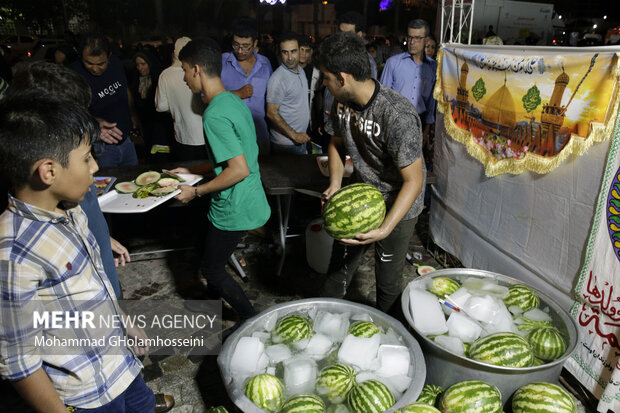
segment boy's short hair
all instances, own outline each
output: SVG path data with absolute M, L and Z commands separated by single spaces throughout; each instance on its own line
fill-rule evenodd
M 301 48 L 302 46 L 309 47 L 312 49 L 314 49 L 314 47 L 310 37 L 308 36 L 301 36 L 301 37 L 299 40 L 299 47 Z
M 191 40 L 179 53 L 179 60 L 187 63 L 192 66 L 196 64 L 202 68 L 207 76 L 212 77 L 219 77 L 222 69 L 222 60 L 220 48 L 215 41 L 209 38 Z
M 240 17 L 233 22 L 232 31 L 233 35 L 242 38 L 251 38 L 253 43 L 258 37 L 258 33 L 256 21 L 255 19 L 248 17 Z
M 363 81 L 371 78 L 371 73 L 368 55 L 364 44 L 361 38 L 354 33 L 346 32 L 340 32 L 327 37 L 320 45 L 318 51 L 318 60 L 319 66 L 334 74 L 342 72 L 352 75 L 355 80 L 359 81 Z
M 0 169 L 2 176 L 18 188 L 25 186 L 30 180 L 31 169 L 36 162 L 43 159 L 51 159 L 57 161 L 64 167 L 68 166 L 70 152 L 84 142 L 89 143 L 99 138 L 99 125 L 85 107 L 74 102 L 61 100 L 53 96 L 30 90 L 14 94 L 0 104 Z
M 42 93 L 51 94 L 61 99 L 71 101 L 86 107 L 90 105 L 92 94 L 90 87 L 83 77 L 76 72 L 66 67 L 57 64 L 40 61 L 24 65 L 19 68 L 13 77 L 9 94 L 10 95 L 28 90 L 37 90 Z

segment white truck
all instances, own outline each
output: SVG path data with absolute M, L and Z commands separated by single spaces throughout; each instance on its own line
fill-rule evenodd
M 559 22 L 558 18 L 554 18 L 554 8 L 553 4 L 500 0 L 475 0 L 474 7 L 472 42 L 485 37 L 489 27 L 493 25 L 493 31 L 503 40 L 504 44 L 525 44 L 528 37 L 539 45 L 550 45 L 553 38 L 555 24 Z

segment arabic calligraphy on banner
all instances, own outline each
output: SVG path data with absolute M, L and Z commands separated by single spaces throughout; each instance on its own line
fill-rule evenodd
M 620 71 L 620 67 L 617 53 L 620 49 L 584 49 L 563 51 L 560 56 L 557 48 L 527 48 L 507 47 L 499 49 L 448 44 L 442 48 L 439 57 L 438 80 L 435 90 L 438 108 L 444 115 L 446 129 L 453 138 L 465 144 L 469 153 L 484 164 L 487 177 L 505 173 L 517 174 L 527 170 L 545 174 L 555 168 L 571 154 L 582 154 L 594 143 L 609 138 L 613 129 L 620 94 L 616 92 Z
M 576 350 L 566 363 L 565 367 L 587 388 L 600 400 L 598 407 L 598 412 L 620 411 L 620 253 L 620 169 L 620 123 L 617 118 L 609 153 L 591 231 L 586 248 L 584 261 L 575 290 L 575 301 L 570 312 L 579 325 L 580 335 Z

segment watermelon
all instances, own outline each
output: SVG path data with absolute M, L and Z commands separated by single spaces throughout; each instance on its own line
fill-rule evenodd
M 301 395 L 293 396 L 284 402 L 280 410 L 280 413 L 325 413 L 326 409 L 325 403 L 323 401 L 319 396 L 312 394 L 303 394 Z
M 135 183 L 140 186 L 142 186 L 153 183 L 157 182 L 161 177 L 161 173 L 154 171 L 148 171 L 141 174 L 135 179 Z
M 522 309 L 522 311 L 528 311 L 535 308 L 540 304 L 540 300 L 536 292 L 531 288 L 522 284 L 517 284 L 509 287 L 508 295 L 503 300 L 507 307 L 516 306 Z
M 531 330 L 527 335 L 527 339 L 531 345 L 535 356 L 542 360 L 549 361 L 555 360 L 563 355 L 566 350 L 566 342 L 558 330 L 554 328 L 546 328 L 536 328 Z
M 534 361 L 534 355 L 531 346 L 525 338 L 515 333 L 509 332 L 501 332 L 482 337 L 476 340 L 470 347 L 467 354 L 470 358 L 481 362 L 493 365 L 511 367 L 530 367 Z
M 157 181 L 157 185 L 161 187 L 177 187 L 179 183 L 179 181 L 175 179 L 171 178 L 162 178 Z
M 380 332 L 376 324 L 368 321 L 357 321 L 349 326 L 348 334 L 351 334 L 357 337 L 369 338 Z
M 229 413 L 227 409 L 225 407 L 221 406 L 216 406 L 218 407 L 212 407 L 205 413 Z
M 149 192 L 149 195 L 154 196 L 164 196 L 176 191 L 176 187 L 171 186 L 167 186 L 165 187 L 155 188 Z
M 519 331 L 529 331 L 536 328 L 553 328 L 553 325 L 551 321 L 543 320 L 534 320 L 525 316 L 527 315 L 525 314 L 515 317 L 514 321 Z
M 277 377 L 269 374 L 260 374 L 249 379 L 245 387 L 245 395 L 255 404 L 262 409 L 273 413 L 278 411 L 282 403 L 283 395 L 283 385 Z
M 386 213 L 386 206 L 382 195 L 374 186 L 363 183 L 356 183 L 342 188 L 335 193 L 326 203 L 323 215 L 326 232 L 335 239 L 343 239 L 352 238 L 359 234 L 366 233 L 379 227 L 383 221 Z
M 325 367 L 320 372 L 316 381 L 316 387 L 317 393 L 326 397 L 331 403 L 340 403 L 344 401 L 348 393 L 354 387 L 356 373 L 352 368 L 343 364 L 336 364 L 334 365 Z
M 162 169 L 162 175 L 165 177 L 173 178 L 179 182 L 185 182 L 185 179 L 184 179 L 180 176 L 178 174 L 174 173 L 169 170 L 165 169 Z
M 313 323 L 309 318 L 299 315 L 290 315 L 279 320 L 272 332 L 272 340 L 276 343 L 281 343 L 288 344 L 296 342 L 303 339 L 310 338 L 312 334 L 312 329 Z
M 430 292 L 434 294 L 438 297 L 443 299 L 447 295 L 449 295 L 453 293 L 461 287 L 459 283 L 452 279 L 445 277 L 436 277 L 432 279 L 432 283 L 428 290 Z
M 152 183 L 140 187 L 134 192 L 132 196 L 133 198 L 137 198 L 139 199 L 148 197 L 153 190 L 159 187 L 154 183 Z
M 125 181 L 127 182 L 121 182 L 116 184 L 114 187 L 117 192 L 125 194 L 134 193 L 140 187 L 133 182 Z
M 513 396 L 512 401 L 512 409 L 513 413 L 576 413 L 578 410 L 575 402 L 573 398 L 566 390 L 559 386 L 554 384 L 543 382 L 533 382 L 525 385 L 518 389 Z
M 347 395 L 347 402 L 350 408 L 353 413 L 380 413 L 390 408 L 395 402 L 394 397 L 386 385 L 376 380 L 368 380 L 354 387 Z
M 440 410 L 430 405 L 424 403 L 416 402 L 411 404 L 410 404 L 401 409 L 397 410 L 398 413 L 441 413 Z
M 439 386 L 435 385 L 430 385 L 426 384 L 423 388 L 416 402 L 417 403 L 422 403 L 431 406 L 435 406 L 437 397 L 443 392 L 443 388 Z
M 456 383 L 448 388 L 442 395 L 439 401 L 438 408 L 444 413 L 502 413 L 502 403 L 501 394 L 498 388 L 482 381 L 476 380 L 469 380 Z

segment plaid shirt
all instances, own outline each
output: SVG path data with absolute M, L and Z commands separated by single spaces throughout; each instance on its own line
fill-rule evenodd
M 108 403 L 123 392 L 140 372 L 142 364 L 128 347 L 88 347 L 77 353 L 60 355 L 55 349 L 50 355 L 40 348 L 23 345 L 35 336 L 56 337 L 68 334 L 88 338 L 92 337 L 92 330 L 81 328 L 70 329 L 34 328 L 32 320 L 32 309 L 47 311 L 51 309 L 72 312 L 99 307 L 117 315 L 119 310 L 112 287 L 105 275 L 98 245 L 93 235 L 88 228 L 86 215 L 79 206 L 66 211 L 66 215 L 41 209 L 23 202 L 9 195 L 9 206 L 0 217 L 0 376 L 11 381 L 24 379 L 42 367 L 50 378 L 60 398 L 65 404 L 86 408 L 98 407 Z M 119 329 L 110 329 L 106 334 L 119 334 Z

